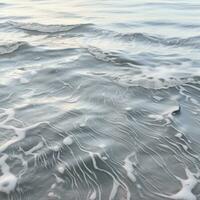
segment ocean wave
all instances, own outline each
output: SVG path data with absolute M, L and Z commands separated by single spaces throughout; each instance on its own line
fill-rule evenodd
M 162 27 L 170 26 L 175 27 L 186 28 L 190 28 L 188 29 L 193 28 L 200 28 L 199 24 L 193 23 L 180 23 L 169 21 L 171 22 L 163 21 L 147 21 L 143 22 L 143 25 L 148 25 L 157 27 L 155 26 L 164 26 Z
M 30 46 L 27 42 L 21 41 L 17 41 L 19 42 L 13 42 L 5 44 L 0 44 L 0 56 L 3 55 L 9 54 L 14 52 L 18 50 L 23 47 L 28 47 Z
M 12 21 L 10 21 L 5 23 L 1 23 L 1 28 L 4 28 L 8 26 L 9 28 L 13 28 L 28 32 L 31 34 L 50 34 L 69 33 L 67 32 L 82 34 L 86 34 L 84 35 L 86 38 L 91 37 L 97 37 L 103 39 L 107 39 L 111 38 L 117 41 L 128 43 L 132 42 L 150 44 L 154 45 L 158 45 L 174 47 L 184 47 L 197 49 L 200 48 L 200 35 L 184 38 L 175 37 L 167 38 L 163 36 L 157 35 L 152 35 L 145 33 L 140 32 L 128 33 L 121 33 L 113 30 L 105 29 L 102 28 L 97 25 L 91 24 L 92 23 L 80 24 L 63 25 L 61 24 L 52 24 L 48 25 L 37 23 L 24 23 Z
M 122 54 L 115 52 L 106 52 L 99 48 L 93 46 L 89 46 L 87 49 L 89 53 L 93 56 L 98 60 L 105 61 L 103 62 L 108 62 L 118 65 L 124 65 L 128 64 L 137 65 L 143 65 L 143 64 L 137 61 L 127 57 L 121 53 Z
M 115 37 L 128 42 L 132 41 L 149 43 L 152 44 L 158 44 L 166 46 L 183 47 L 189 47 L 196 48 L 200 48 L 200 36 L 197 36 L 185 38 L 180 38 L 176 37 L 172 38 L 167 38 L 156 36 L 151 35 L 144 33 L 134 33 L 122 34 L 120 33 L 115 36 Z
M 24 23 L 14 22 L 12 21 L 7 23 L 10 23 L 8 24 L 18 29 L 20 29 L 26 31 L 35 32 L 43 34 L 54 34 L 58 33 L 67 32 L 74 29 L 82 27 L 92 25 L 90 24 L 81 24 L 63 25 L 48 25 L 37 23 Z
M 161 57 L 161 55 L 150 53 L 144 56 L 144 53 L 141 58 L 140 54 L 132 55 L 127 55 L 127 52 L 119 52 L 105 51 L 99 48 L 90 46 L 87 50 L 95 59 L 117 66 L 117 69 L 114 74 L 113 71 L 104 71 L 104 74 L 99 75 L 105 78 L 118 83 L 121 85 L 135 86 L 139 86 L 145 88 L 158 89 L 176 87 L 188 83 L 192 83 L 196 84 L 199 83 L 199 79 L 200 75 L 198 68 L 190 67 L 182 65 L 182 67 L 180 68 L 173 64 L 173 58 L 171 61 L 171 67 L 163 65 L 159 59 L 152 60 L 148 60 L 147 57 Z M 166 55 L 165 60 L 169 56 L 174 56 L 173 54 Z M 94 73 L 90 74 L 97 76 L 98 74 Z

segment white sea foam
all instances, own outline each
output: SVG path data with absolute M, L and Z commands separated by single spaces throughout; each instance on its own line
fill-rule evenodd
M 3 155 L 0 159 L 0 164 L 2 175 L 0 177 L 0 191 L 8 194 L 13 191 L 14 191 L 17 183 L 17 177 L 13 174 L 10 172 L 10 169 L 6 162 L 6 161 L 8 157 L 8 155 Z
M 159 196 L 164 197 L 169 199 L 180 200 L 197 200 L 196 196 L 194 195 L 192 191 L 198 183 L 199 182 L 197 178 L 200 175 L 197 173 L 193 173 L 187 168 L 186 167 L 185 171 L 187 178 L 185 179 L 179 178 L 181 177 L 175 177 L 180 181 L 181 185 L 181 188 L 177 193 L 170 195 L 156 194 Z
M 134 162 L 130 161 L 130 158 L 136 154 L 134 153 L 133 153 L 129 155 L 125 158 L 124 163 L 124 165 L 123 166 L 127 173 L 127 175 L 132 182 L 136 182 L 136 178 L 134 174 L 134 168 L 132 167 L 136 164 Z
M 59 164 L 57 167 L 57 171 L 58 169 L 59 173 L 63 174 L 65 170 L 65 165 L 64 164 Z
M 89 197 L 89 200 L 96 200 L 97 196 L 97 194 L 95 190 L 93 191 L 92 192 Z
M 64 138 L 63 143 L 68 146 L 69 144 L 70 146 L 73 142 L 73 140 L 72 136 L 67 136 L 69 137 Z

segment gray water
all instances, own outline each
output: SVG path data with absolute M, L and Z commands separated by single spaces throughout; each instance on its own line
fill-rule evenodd
M 196 0 L 122 0 L 0 0 L 0 200 L 168 200 L 200 200 L 200 67 L 200 1 Z

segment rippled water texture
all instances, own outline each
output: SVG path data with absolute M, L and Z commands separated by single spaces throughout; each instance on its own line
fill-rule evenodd
M 196 0 L 185 1 L 181 0 L 80 0 L 0 0 L 0 200 L 196 200 L 200 199 L 200 40 L 200 1 Z

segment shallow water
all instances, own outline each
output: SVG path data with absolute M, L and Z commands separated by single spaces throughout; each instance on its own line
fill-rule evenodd
M 0 0 L 0 200 L 8 200 L 152 200 L 172 199 L 183 200 L 195 200 L 200 198 L 200 90 L 200 2 L 196 0 L 185 1 L 159 0 L 75 0 L 71 1 L 63 0 Z

